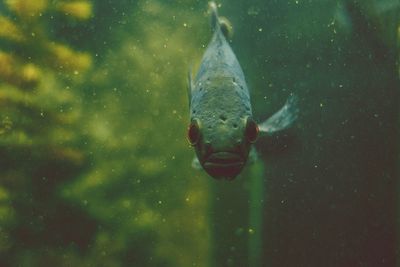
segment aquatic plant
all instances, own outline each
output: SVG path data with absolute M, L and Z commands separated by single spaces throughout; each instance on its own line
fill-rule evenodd
M 102 259 L 117 265 L 164 266 L 210 266 L 210 231 L 208 221 L 209 202 L 208 181 L 203 174 L 193 171 L 191 167 L 192 153 L 188 145 L 183 138 L 186 131 L 187 97 L 185 93 L 187 67 L 191 59 L 200 57 L 202 39 L 190 30 L 202 23 L 204 31 L 208 32 L 208 21 L 201 14 L 190 10 L 191 3 L 181 4 L 188 8 L 169 5 L 161 1 L 139 1 L 134 12 L 128 16 L 133 19 L 115 32 L 118 44 L 109 51 L 90 79 L 90 86 L 95 89 L 88 94 L 87 131 L 90 137 L 89 148 L 92 152 L 93 170 L 71 182 L 63 191 L 65 198 L 77 203 L 99 222 L 99 229 L 92 245 L 92 255 L 101 255 Z
M 133 262 L 147 267 L 162 264 L 170 266 L 209 265 L 210 255 L 210 236 L 207 217 L 208 199 L 207 180 L 181 178 L 193 176 L 190 164 L 192 153 L 181 137 L 185 135 L 186 106 L 185 81 L 176 73 L 186 73 L 189 60 L 201 45 L 201 40 L 194 40 L 189 30 L 197 20 L 207 24 L 191 11 L 183 12 L 158 1 L 140 1 L 133 15 L 135 19 L 128 31 L 115 31 L 116 38 L 122 37 L 122 43 L 112 49 L 90 76 L 88 70 L 92 68 L 92 58 L 89 53 L 79 51 L 66 42 L 68 35 L 58 39 L 51 28 L 59 18 L 74 25 L 92 17 L 92 4 L 88 1 L 3 1 L 8 10 L 0 16 L 0 22 L 7 27 L 0 28 L 0 109 L 1 113 L 0 142 L 1 165 L 7 166 L 1 182 L 0 199 L 4 204 L 0 210 L 6 220 L 0 220 L 3 237 L 0 241 L 1 265 L 26 264 L 40 267 L 49 262 L 58 266 L 122 266 Z M 97 88 L 85 91 L 86 97 L 76 88 Z M 130 121 L 134 122 L 131 127 L 126 127 Z M 165 135 L 172 141 L 166 143 Z M 82 101 L 87 101 L 83 110 Z
M 58 193 L 58 188 L 65 180 L 72 179 L 86 164 L 86 153 L 79 146 L 83 138 L 79 126 L 81 107 L 78 94 L 73 88 L 81 81 L 83 75 L 91 66 L 91 57 L 89 53 L 76 51 L 67 44 L 53 39 L 49 23 L 53 21 L 53 14 L 61 12 L 73 19 L 83 19 L 77 10 L 66 13 L 65 8 L 58 6 L 61 2 L 41 0 L 37 1 L 5 0 L 0 4 L 6 7 L 0 15 L 0 163 L 2 170 L 0 185 L 0 266 L 15 266 L 23 263 L 32 266 L 40 266 L 42 261 L 64 257 L 54 245 L 68 246 L 75 242 L 80 243 L 76 235 L 65 234 L 70 229 L 56 220 L 67 217 L 72 225 L 83 219 L 84 225 L 91 220 L 61 199 Z M 53 256 L 37 258 L 36 253 L 44 250 Z M 91 9 L 86 9 L 86 18 L 90 18 Z

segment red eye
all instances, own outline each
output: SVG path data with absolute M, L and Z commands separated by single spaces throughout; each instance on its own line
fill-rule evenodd
M 246 139 L 251 143 L 254 143 L 257 139 L 259 133 L 259 129 L 258 126 L 254 120 L 250 118 L 247 119 L 247 120 L 245 132 Z
M 188 139 L 189 143 L 193 146 L 197 144 L 200 137 L 200 132 L 199 125 L 197 121 L 198 120 L 193 120 L 189 126 L 188 129 Z

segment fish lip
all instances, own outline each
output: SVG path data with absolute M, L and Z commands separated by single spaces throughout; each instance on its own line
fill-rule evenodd
M 205 167 L 206 165 L 213 166 L 221 166 L 219 167 L 225 166 L 227 167 L 230 166 L 244 165 L 244 160 L 242 156 L 237 153 L 229 152 L 213 152 L 215 153 L 211 153 L 205 160 L 204 163 Z
M 206 172 L 211 176 L 216 179 L 221 179 L 232 180 L 240 173 L 243 168 L 245 164 L 245 160 L 240 154 L 229 152 L 215 152 L 210 154 L 203 163 L 203 166 Z
M 216 168 L 235 168 L 240 167 L 244 165 L 244 162 L 240 162 L 224 163 L 217 163 L 208 161 L 204 163 L 204 167 L 207 169 Z

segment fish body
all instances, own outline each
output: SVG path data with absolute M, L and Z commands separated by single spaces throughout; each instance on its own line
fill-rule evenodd
M 217 179 L 223 178 L 232 180 L 241 172 L 247 161 L 252 144 L 256 141 L 260 129 L 265 132 L 271 131 L 271 127 L 282 129 L 288 126 L 282 127 L 275 119 L 275 126 L 270 122 L 262 127 L 255 122 L 253 118 L 249 92 L 241 66 L 227 40 L 228 26 L 218 17 L 216 4 L 211 1 L 210 5 L 212 27 L 214 32 L 210 42 L 204 54 L 198 72 L 193 80 L 189 70 L 189 88 L 188 92 L 190 112 L 190 124 L 188 130 L 188 137 L 189 141 L 195 149 L 198 163 L 209 175 Z M 278 114 L 279 120 L 283 122 L 287 119 Z M 291 118 L 290 124 L 295 119 Z

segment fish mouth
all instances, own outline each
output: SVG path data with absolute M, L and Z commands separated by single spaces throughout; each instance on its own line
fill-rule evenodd
M 217 179 L 221 179 L 223 178 L 228 180 L 232 180 L 240 173 L 243 168 L 245 164 L 244 158 L 236 153 L 228 152 L 214 152 L 205 159 L 203 166 L 204 168 L 209 175 Z

